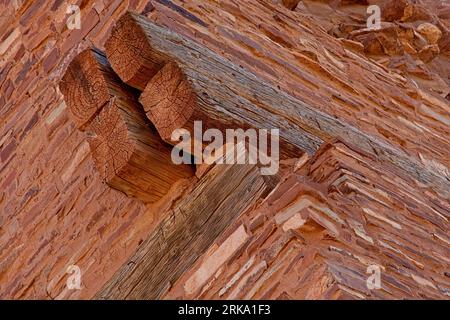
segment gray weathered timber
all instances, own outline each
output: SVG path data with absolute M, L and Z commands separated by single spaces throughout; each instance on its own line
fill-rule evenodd
M 124 18 L 131 17 L 138 26 L 143 30 L 152 50 L 176 62 L 187 76 L 201 100 L 200 106 L 214 119 L 222 121 L 237 122 L 255 128 L 280 128 L 280 141 L 284 141 L 309 153 L 313 154 L 323 142 L 334 138 L 338 138 L 351 145 L 355 146 L 384 163 L 390 163 L 398 174 L 409 175 L 447 198 L 450 194 L 450 181 L 445 177 L 422 164 L 418 159 L 411 156 L 397 146 L 392 145 L 383 139 L 361 132 L 358 128 L 320 111 L 265 82 L 252 73 L 238 66 L 203 46 L 166 28 L 154 24 L 145 17 L 132 13 L 127 13 Z
M 274 185 L 270 178 L 261 176 L 259 168 L 254 165 L 234 164 L 236 165 L 216 165 L 206 174 L 191 193 L 178 204 L 167 214 L 159 225 L 140 246 L 132 258 L 115 274 L 95 297 L 97 299 L 155 299 L 160 298 L 167 288 L 177 280 L 209 247 L 224 230 L 247 208 L 251 206 L 260 198 L 270 192 Z

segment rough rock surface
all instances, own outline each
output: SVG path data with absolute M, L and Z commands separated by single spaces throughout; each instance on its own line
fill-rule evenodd
M 65 24 L 68 17 L 66 3 L 59 0 L 15 1 L 0 2 L 0 298 L 92 298 L 133 254 L 139 245 L 170 211 L 174 204 L 185 196 L 202 176 L 179 181 L 158 203 L 146 205 L 106 186 L 96 171 L 86 139 L 69 117 L 58 83 L 72 59 L 91 44 L 102 49 L 113 25 L 126 10 L 132 9 L 169 28 L 198 42 L 278 88 L 312 106 L 400 149 L 450 183 L 450 77 L 450 4 L 432 0 L 369 1 L 237 1 L 101 0 L 73 1 L 81 7 L 81 30 L 69 30 Z M 257 208 L 244 213 L 166 293 L 166 297 L 231 298 L 449 298 L 449 199 L 410 177 L 393 174 L 389 166 L 339 142 L 333 142 L 324 146 L 305 164 L 289 175 Z M 383 21 L 381 30 L 366 30 L 366 10 L 368 4 L 381 4 Z M 373 264 L 381 266 L 382 289 L 369 291 L 365 283 L 367 266 Z M 66 287 L 67 267 L 77 265 L 82 271 L 82 290 L 70 290 Z M 289 210 L 289 204 L 299 205 L 295 210 Z M 292 164 L 285 171 L 293 171 Z
M 448 201 L 441 198 L 430 198 L 426 190 L 407 177 L 393 175 L 388 166 L 380 166 L 371 158 L 336 141 L 322 147 L 312 159 L 300 162 L 296 171 L 286 176 L 284 180 L 258 207 L 245 213 L 223 234 L 185 275 L 167 293 L 166 298 L 263 299 L 391 299 L 399 298 L 434 299 L 445 299 L 449 296 L 448 267 L 448 223 L 450 208 Z M 367 280 L 370 275 L 370 266 L 380 267 L 381 289 L 368 290 Z

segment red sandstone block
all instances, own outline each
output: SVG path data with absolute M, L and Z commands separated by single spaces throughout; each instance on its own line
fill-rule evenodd
M 49 73 L 55 66 L 59 61 L 60 55 L 59 50 L 58 48 L 54 48 L 48 55 L 48 56 L 44 58 L 42 62 L 43 68 L 44 73 Z
M 0 152 L 0 160 L 3 162 L 7 160 L 16 149 L 17 148 L 17 144 L 15 140 L 12 140 L 11 142 L 4 147 L 2 149 Z
M 67 52 L 73 48 L 83 39 L 84 39 L 100 20 L 98 14 L 95 9 L 91 9 L 88 13 L 82 12 L 81 26 L 81 30 L 70 30 L 69 29 L 70 33 L 61 47 L 61 54 L 64 56 Z
M 17 170 L 14 170 L 8 174 L 2 184 L 1 187 L 2 190 L 6 189 L 14 180 L 17 174 Z
M 20 141 L 21 140 L 27 135 L 28 131 L 29 131 L 35 126 L 39 119 L 39 115 L 38 112 L 35 112 L 24 128 L 22 133 L 20 137 Z

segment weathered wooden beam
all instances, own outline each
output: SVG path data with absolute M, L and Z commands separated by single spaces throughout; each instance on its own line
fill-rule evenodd
M 184 128 L 189 130 L 192 136 L 194 120 L 201 121 L 205 124 L 209 121 L 208 115 L 204 114 L 197 106 L 198 100 L 197 96 L 183 72 L 175 62 L 169 62 L 157 72 L 155 76 L 149 81 L 139 99 L 145 111 L 147 116 L 152 122 L 158 131 L 162 139 L 171 143 L 171 136 L 174 131 L 179 128 Z
M 400 173 L 409 175 L 443 195 L 450 196 L 450 181 L 431 168 L 425 166 L 418 159 L 407 154 L 400 147 L 392 145 L 381 138 L 364 133 L 357 128 L 334 117 L 322 112 L 263 81 L 258 77 L 218 55 L 198 43 L 151 22 L 145 17 L 128 12 L 119 21 L 108 41 L 106 52 L 113 68 L 123 80 L 129 77 L 122 72 L 125 68 L 122 64 L 124 57 L 129 60 L 128 64 L 133 66 L 134 78 L 144 79 L 139 88 L 153 77 L 155 73 L 138 75 L 143 61 L 154 61 L 159 64 L 165 64 L 168 59 L 176 63 L 189 81 L 198 98 L 197 105 L 217 123 L 240 123 L 243 127 L 262 128 L 280 128 L 280 142 L 285 141 L 281 145 L 280 154 L 288 146 L 302 149 L 310 154 L 314 153 L 323 142 L 337 137 L 350 144 L 356 146 L 382 162 L 392 163 Z M 134 30 L 133 37 L 128 38 L 121 36 L 123 30 Z M 120 50 L 113 50 L 116 42 L 123 42 Z
M 194 128 L 195 121 L 201 121 L 204 130 L 211 128 L 217 129 L 221 131 L 224 137 L 226 136 L 226 129 L 250 129 L 251 127 L 248 123 L 225 117 L 222 113 L 215 110 L 204 104 L 202 99 L 194 89 L 177 63 L 172 61 L 163 66 L 150 80 L 141 95 L 139 99 L 148 117 L 154 125 L 163 140 L 170 144 L 175 144 L 179 142 L 171 140 L 172 135 L 176 129 L 185 129 L 190 132 L 191 137 L 195 137 Z M 304 151 L 281 138 L 281 152 L 280 157 L 283 159 L 300 157 Z
M 175 129 L 186 128 L 194 137 L 194 121 L 201 121 L 204 130 L 212 128 L 221 130 L 225 134 L 225 129 L 241 129 L 245 130 L 256 127 L 251 119 L 230 117 L 221 106 L 209 98 L 217 95 L 217 88 L 210 88 L 206 82 L 199 82 L 190 76 L 189 68 L 195 68 L 194 64 L 189 66 L 179 63 L 179 59 L 173 53 L 163 50 L 155 50 L 148 39 L 144 29 L 131 16 L 126 15 L 119 20 L 105 46 L 107 55 L 114 69 L 123 81 L 136 88 L 143 91 L 140 100 L 149 118 L 155 126 L 164 141 L 173 144 L 177 143 L 170 139 Z M 280 139 L 281 150 L 280 155 L 282 159 L 300 157 L 305 150 L 284 139 Z M 207 83 L 209 75 L 207 70 L 202 69 L 198 75 L 204 77 Z M 149 71 L 149 61 L 153 61 L 154 67 Z M 262 124 L 258 128 L 265 129 L 273 129 Z M 133 37 L 128 37 L 129 30 L 133 30 Z M 194 59 L 201 63 L 199 57 L 189 57 Z
M 143 91 L 149 80 L 171 59 L 164 52 L 152 50 L 149 42 L 145 40 L 145 35 L 142 29 L 139 25 L 133 23 L 129 23 L 128 19 L 122 19 L 117 22 L 112 35 L 105 44 L 105 50 L 109 60 L 115 71 L 126 84 Z
M 99 299 L 154 299 L 161 298 L 167 288 L 177 280 L 210 246 L 228 225 L 234 221 L 242 212 L 251 206 L 260 198 L 269 193 L 274 186 L 275 176 L 269 178 L 261 176 L 259 168 L 255 165 L 236 165 L 216 165 L 201 179 L 199 183 L 189 195 L 181 200 L 162 221 L 157 228 L 140 246 L 133 256 L 108 282 L 94 298 Z
M 110 100 L 111 96 L 120 95 L 124 96 L 128 95 L 128 88 L 124 88 L 119 77 L 115 74 L 105 56 L 102 52 L 94 48 L 90 48 L 85 50 L 75 57 L 69 65 L 65 74 L 60 82 L 59 86 L 69 110 L 75 123 L 80 130 L 84 130 L 86 126 L 101 109 Z
M 135 90 L 121 82 L 120 78 L 113 71 L 103 53 L 96 49 L 87 49 L 78 55 L 71 63 L 60 84 L 61 90 L 79 128 L 86 132 L 94 161 L 103 181 L 110 186 L 140 200 L 147 202 L 153 202 L 161 198 L 177 180 L 194 175 L 193 167 L 184 164 L 178 165 L 174 164 L 171 158 L 171 147 L 164 143 L 145 115 L 142 106 L 138 103 Z
M 89 142 L 95 164 L 104 182 L 110 186 L 125 193 L 129 196 L 135 197 L 145 202 L 154 202 L 161 198 L 177 180 L 194 175 L 194 168 L 185 164 L 175 165 L 171 159 L 171 148 L 165 145 L 151 125 L 137 102 L 132 99 L 121 99 L 115 96 L 93 120 L 87 129 Z

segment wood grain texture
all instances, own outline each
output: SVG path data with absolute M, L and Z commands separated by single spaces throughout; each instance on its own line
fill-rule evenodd
M 172 134 L 178 129 L 184 129 L 190 132 L 190 137 L 196 136 L 194 128 L 196 122 L 201 122 L 203 129 L 219 129 L 225 138 L 227 134 L 226 129 L 241 129 L 245 130 L 253 128 L 249 123 L 226 117 L 226 115 L 221 115 L 221 111 L 205 105 L 203 99 L 193 87 L 191 83 L 177 63 L 172 61 L 163 66 L 150 80 L 140 96 L 139 100 L 143 107 L 147 116 L 155 126 L 162 139 L 168 143 L 174 145 L 179 142 L 171 139 Z M 300 157 L 304 151 L 283 139 L 280 140 L 281 159 L 294 158 Z M 208 145 L 203 141 L 198 141 L 204 148 Z
M 151 60 L 157 57 L 155 61 L 165 64 L 167 57 L 176 63 L 186 76 L 197 95 L 199 108 L 214 122 L 233 127 L 235 123 L 255 128 L 280 128 L 281 153 L 289 146 L 313 154 L 323 142 L 337 137 L 349 144 L 357 146 L 371 156 L 383 162 L 391 163 L 400 173 L 412 176 L 420 182 L 446 197 L 450 197 L 450 181 L 437 172 L 422 164 L 419 160 L 408 155 L 401 149 L 381 139 L 366 133 L 353 126 L 314 108 L 261 80 L 257 76 L 234 64 L 192 40 L 152 23 L 145 17 L 128 12 L 120 20 L 113 32 L 111 38 L 115 37 L 115 32 L 126 27 L 132 29 L 141 28 L 140 36 L 145 35 L 141 42 L 146 42 L 145 49 L 141 50 L 143 44 L 137 47 L 125 38 L 121 40 L 129 44 L 121 46 L 125 51 L 107 51 L 108 57 L 111 61 L 113 69 L 122 77 L 119 71 L 124 65 L 117 65 L 113 62 L 122 60 L 116 57 L 122 55 L 132 59 L 129 64 L 138 64 L 141 59 Z M 165 59 L 158 59 L 162 55 Z
M 115 71 L 125 83 L 142 91 L 148 82 L 169 59 L 165 53 L 152 50 L 148 41 L 141 41 L 146 38 L 143 31 L 138 25 L 128 23 L 127 19 L 123 19 L 118 21 L 110 37 L 104 46 L 108 56 L 108 59 L 113 66 Z
M 65 74 L 59 84 L 60 89 L 64 96 L 66 103 L 79 130 L 83 130 L 92 119 L 110 99 L 111 96 L 119 95 L 126 96 L 130 94 L 129 89 L 122 84 L 119 77 L 115 74 L 105 56 L 101 51 L 95 48 L 88 48 L 75 57 L 69 65 Z
M 269 179 L 261 176 L 258 168 L 254 165 L 217 165 L 208 172 L 190 194 L 181 200 L 162 221 L 157 228 L 141 245 L 129 262 L 123 266 L 94 298 L 101 299 L 157 299 L 177 280 L 216 239 L 229 224 L 236 219 L 239 214 L 254 204 L 256 200 L 265 195 L 273 188 L 275 176 Z
M 135 197 L 145 202 L 153 202 L 161 198 L 177 180 L 194 175 L 193 167 L 186 165 L 175 165 L 171 158 L 171 147 L 163 142 L 146 117 L 137 99 L 135 90 L 122 82 L 112 69 L 104 54 L 96 48 L 89 48 L 80 53 L 71 63 L 60 85 L 78 128 L 86 132 L 94 161 L 103 181 L 110 186 L 130 196 Z
M 116 96 L 105 106 L 88 127 L 88 139 L 94 161 L 105 183 L 114 188 L 139 199 L 146 202 L 154 202 L 161 198 L 177 180 L 194 175 L 193 167 L 186 165 L 175 165 L 171 159 L 171 148 L 163 143 L 155 130 L 151 128 L 151 125 L 136 100 L 129 97 L 125 98 Z
M 149 81 L 139 99 L 145 111 L 147 116 L 155 126 L 161 136 L 162 139 L 170 143 L 172 133 L 179 128 L 186 128 L 186 124 L 193 123 L 193 119 L 205 121 L 208 118 L 195 113 L 197 106 L 197 97 L 190 84 L 181 70 L 175 62 L 169 62 Z

